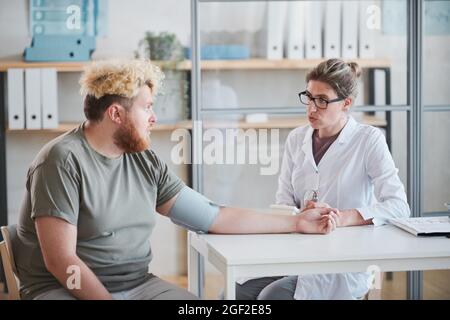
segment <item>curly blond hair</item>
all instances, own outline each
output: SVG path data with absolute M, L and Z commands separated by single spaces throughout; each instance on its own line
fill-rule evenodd
M 90 95 L 98 99 L 106 95 L 117 95 L 125 98 L 132 99 L 136 97 L 140 89 L 145 85 L 149 86 L 154 96 L 161 85 L 164 75 L 158 66 L 153 65 L 149 60 L 105 60 L 92 63 L 86 67 L 83 74 L 80 79 L 81 90 L 81 94 L 86 96 Z

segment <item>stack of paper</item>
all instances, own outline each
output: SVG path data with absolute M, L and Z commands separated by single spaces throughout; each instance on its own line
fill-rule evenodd
M 390 219 L 389 222 L 394 225 L 413 234 L 417 236 L 439 236 L 450 235 L 450 217 L 447 216 L 443 217 L 429 217 L 407 218 L 402 218 Z

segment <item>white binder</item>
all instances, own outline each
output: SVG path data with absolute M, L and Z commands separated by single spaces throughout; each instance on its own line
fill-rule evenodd
M 374 99 L 373 103 L 378 106 L 382 106 L 386 105 L 387 101 L 386 100 L 386 72 L 383 70 L 374 70 L 374 77 L 373 81 L 374 93 Z
M 41 73 L 40 69 L 36 68 L 29 68 L 25 70 L 25 123 L 26 129 L 42 129 L 41 114 Z
M 287 17 L 288 15 L 287 33 L 286 56 L 290 59 L 303 59 L 305 55 L 305 3 L 301 1 L 292 1 L 288 3 L 288 10 Z
M 341 54 L 341 40 L 340 38 L 341 34 L 340 30 L 341 20 L 341 1 L 328 1 L 325 6 L 324 37 L 324 58 L 339 58 Z
M 343 19 L 342 24 L 342 58 L 347 59 L 357 59 L 357 41 L 358 21 L 358 11 L 359 7 L 357 2 L 353 1 L 343 1 L 342 4 Z
M 285 20 L 286 6 L 285 2 L 272 1 L 267 3 L 266 26 L 266 31 L 265 29 L 266 37 L 265 45 L 266 57 L 268 59 L 272 59 L 277 60 L 283 58 L 284 24 Z
M 305 4 L 306 8 L 305 15 L 305 36 L 306 48 L 305 52 L 306 58 L 311 59 L 318 59 L 322 58 L 322 1 L 306 1 Z
M 8 130 L 19 130 L 25 128 L 25 115 L 24 92 L 24 70 L 19 68 L 7 69 L 7 75 L 6 92 L 7 96 L 8 118 Z
M 359 58 L 375 58 L 375 51 L 374 49 L 376 32 L 380 26 L 380 21 L 378 21 L 380 13 L 379 10 L 380 10 L 378 6 L 376 6 L 374 1 L 360 1 L 359 16 Z
M 41 71 L 41 95 L 42 117 L 42 125 L 44 129 L 58 128 L 58 121 L 57 98 L 57 74 L 56 69 L 52 68 L 42 68 Z

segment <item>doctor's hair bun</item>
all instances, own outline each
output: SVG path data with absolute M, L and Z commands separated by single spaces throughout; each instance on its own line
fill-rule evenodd
M 355 62 L 346 62 L 340 59 L 333 58 L 335 59 L 329 59 L 320 63 L 307 74 L 306 79 L 307 84 L 311 80 L 323 82 L 327 84 L 334 89 L 338 97 L 343 98 L 351 97 L 356 99 L 359 79 L 361 75 L 361 67 Z
M 361 76 L 362 72 L 362 70 L 360 66 L 355 62 L 348 62 L 348 65 L 352 70 L 357 78 L 359 78 Z

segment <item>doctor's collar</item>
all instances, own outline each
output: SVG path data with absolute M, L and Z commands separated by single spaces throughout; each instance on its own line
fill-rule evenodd
M 347 122 L 344 127 L 341 131 L 336 141 L 340 144 L 344 144 L 345 143 L 349 140 L 353 133 L 357 125 L 356 121 L 352 116 L 348 115 L 348 119 Z M 314 132 L 314 130 L 310 125 L 302 143 L 305 144 L 309 141 L 308 140 L 312 141 L 312 136 Z
M 357 125 L 357 123 L 355 119 L 352 116 L 348 115 L 348 119 L 338 138 L 337 137 L 337 142 L 340 144 L 346 143 L 352 135 Z

